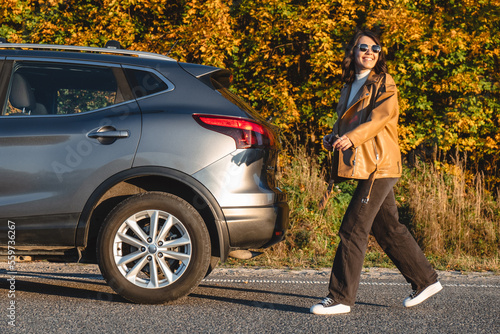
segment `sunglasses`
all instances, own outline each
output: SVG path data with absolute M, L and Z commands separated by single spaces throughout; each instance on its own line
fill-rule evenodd
M 369 45 L 365 44 L 359 44 L 355 46 L 362 52 L 367 52 L 370 47 Z M 381 51 L 381 46 L 379 45 L 371 45 L 371 51 L 374 53 L 380 53 Z

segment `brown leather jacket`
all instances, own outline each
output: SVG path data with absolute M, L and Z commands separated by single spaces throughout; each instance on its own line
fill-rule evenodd
M 333 134 L 340 136 L 345 135 L 351 140 L 353 147 L 343 152 L 339 152 L 338 159 L 338 176 L 343 178 L 358 179 L 379 178 L 393 178 L 401 176 L 401 156 L 398 141 L 397 127 L 399 112 L 397 90 L 394 80 L 390 75 L 385 73 L 377 74 L 372 71 L 369 75 L 364 85 L 360 88 L 351 105 L 347 106 L 351 85 L 345 85 L 342 90 L 337 109 L 338 119 L 333 128 Z

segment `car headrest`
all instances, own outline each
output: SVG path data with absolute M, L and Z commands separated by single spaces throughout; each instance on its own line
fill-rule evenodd
M 36 105 L 35 97 L 30 85 L 26 80 L 21 74 L 15 73 L 13 77 L 12 86 L 9 99 L 12 106 L 18 109 L 24 109 L 30 111 L 35 109 Z

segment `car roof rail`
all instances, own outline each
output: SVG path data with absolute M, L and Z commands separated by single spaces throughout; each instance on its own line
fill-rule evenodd
M 108 41 L 105 48 L 97 47 L 78 46 L 64 45 L 42 44 L 15 43 L 0 42 L 0 49 L 25 49 L 42 50 L 65 51 L 69 51 L 91 53 L 114 54 L 133 56 L 152 59 L 176 61 L 176 60 L 170 57 L 163 55 L 150 52 L 129 50 L 125 49 L 116 41 Z

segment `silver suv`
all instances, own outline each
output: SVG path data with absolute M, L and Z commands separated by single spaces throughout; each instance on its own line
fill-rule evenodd
M 188 294 L 219 261 L 225 261 L 232 250 L 265 248 L 282 240 L 288 225 L 288 204 L 276 181 L 278 139 L 275 131 L 248 106 L 228 89 L 232 80 L 231 72 L 223 69 L 180 62 L 158 54 L 125 50 L 118 47 L 97 48 L 68 46 L 0 43 L 0 100 L 2 107 L 0 120 L 0 255 L 23 255 L 98 263 L 104 278 L 113 289 L 128 300 L 139 303 L 161 303 L 174 300 Z

